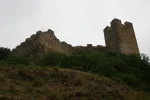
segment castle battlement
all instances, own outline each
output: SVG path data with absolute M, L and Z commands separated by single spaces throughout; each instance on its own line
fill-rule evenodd
M 112 25 L 110 26 L 114 26 L 117 27 L 121 25 L 122 24 L 121 20 L 115 18 L 115 19 L 112 20 L 110 24 Z
M 73 46 L 72 49 L 74 51 L 96 51 L 103 52 L 107 52 L 107 48 L 104 46 L 100 45 L 94 46 L 91 44 L 87 44 L 87 46 Z

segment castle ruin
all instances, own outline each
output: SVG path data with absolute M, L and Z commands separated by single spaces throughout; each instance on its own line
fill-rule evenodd
M 59 52 L 67 54 L 71 54 L 74 51 L 91 51 L 108 52 L 112 52 L 118 54 L 124 54 L 128 55 L 131 54 L 135 54 L 135 55 L 139 54 L 139 51 L 135 35 L 132 23 L 128 22 L 126 22 L 123 24 L 122 25 L 121 20 L 117 19 L 113 19 L 115 20 L 112 20 L 110 28 L 108 25 L 104 30 L 104 34 L 106 46 L 96 45 L 98 46 L 92 46 L 92 44 L 87 44 L 87 46 L 76 46 L 74 47 L 70 45 L 65 42 L 60 42 L 59 39 L 56 38 L 53 31 L 49 29 L 47 32 L 38 31 L 37 33 L 28 38 L 18 46 L 14 49 L 12 50 L 13 54 L 18 55 L 32 57 L 42 56 L 44 53 L 52 51 Z
M 57 38 L 52 30 L 48 29 L 49 30 L 45 32 L 39 31 L 37 31 L 36 34 L 34 34 L 29 38 L 26 39 L 25 42 L 23 42 L 14 49 L 12 51 L 13 54 L 19 56 L 33 57 L 40 57 L 44 54 L 48 52 L 58 52 L 62 53 L 69 54 L 71 53 L 72 49 L 71 45 L 70 45 L 65 42 L 60 42 Z
M 126 22 L 123 24 L 122 25 L 121 20 L 117 19 L 115 19 L 111 21 L 111 27 L 107 26 L 104 30 L 104 32 L 106 47 L 107 47 L 109 52 L 113 52 L 119 54 L 127 54 L 125 55 L 134 54 L 139 54 L 139 51 L 136 39 L 135 34 L 132 23 L 128 22 Z

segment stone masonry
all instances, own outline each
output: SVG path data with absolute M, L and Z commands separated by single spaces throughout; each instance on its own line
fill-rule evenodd
M 18 46 L 14 49 L 12 51 L 13 54 L 16 55 L 22 56 L 35 57 L 41 57 L 44 53 L 53 51 L 54 52 L 59 52 L 63 53 L 68 54 L 72 51 L 71 45 L 68 44 L 64 42 L 60 42 L 59 39 L 55 38 L 57 37 L 55 36 L 53 31 L 49 29 L 47 32 L 38 31 L 37 33 L 33 35 L 29 38 L 26 39 L 25 42 L 23 42 Z
M 87 46 L 74 46 L 74 47 L 70 45 L 65 42 L 60 42 L 59 39 L 57 39 L 53 31 L 49 29 L 47 32 L 38 31 L 38 32 L 25 40 L 25 42 L 23 42 L 18 46 L 14 49 L 12 51 L 13 54 L 16 55 L 32 57 L 40 57 L 45 53 L 53 51 L 54 52 L 60 52 L 66 54 L 70 54 L 74 51 L 89 51 L 108 52 L 112 52 L 118 54 L 127 54 L 125 55 L 134 54 L 139 54 L 139 51 L 132 23 L 128 22 L 126 22 L 123 24 L 122 25 L 121 20 L 117 19 L 113 19 L 111 23 L 111 27 L 107 26 L 104 30 L 104 34 L 106 46 L 96 45 L 98 46 L 92 46 L 92 44 L 87 44 Z
M 113 52 L 119 54 L 127 54 L 125 55 L 134 54 L 139 54 L 139 51 L 135 35 L 132 23 L 128 22 L 126 22 L 123 24 L 122 25 L 121 20 L 117 19 L 113 19 L 115 20 L 112 20 L 111 25 L 111 27 L 107 26 L 104 30 L 104 32 L 106 47 L 107 47 L 109 52 Z

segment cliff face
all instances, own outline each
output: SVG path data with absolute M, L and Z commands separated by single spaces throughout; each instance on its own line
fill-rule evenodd
M 18 46 L 14 49 L 13 48 L 12 52 L 14 55 L 18 55 L 32 57 L 42 56 L 44 53 L 52 51 L 59 52 L 63 53 L 68 54 L 72 52 L 72 48 L 71 45 L 68 44 L 64 42 L 60 42 L 59 39 L 55 38 L 57 37 L 55 36 L 53 31 L 49 29 L 47 32 L 43 32 L 39 31 L 35 34 L 31 36 L 32 37 L 26 39 L 25 42 L 23 42 Z

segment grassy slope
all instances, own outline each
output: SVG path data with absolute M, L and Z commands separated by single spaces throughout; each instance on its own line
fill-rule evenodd
M 136 91 L 123 84 L 118 83 L 107 78 L 102 76 L 98 76 L 93 74 L 87 73 L 82 72 L 73 70 L 56 68 L 51 68 L 45 67 L 47 68 L 37 67 L 24 67 L 20 65 L 21 66 L 0 65 L 0 100 L 150 100 L 150 96 L 147 94 L 141 91 Z

